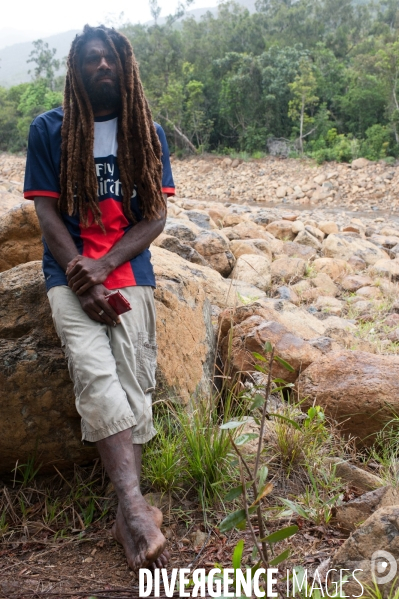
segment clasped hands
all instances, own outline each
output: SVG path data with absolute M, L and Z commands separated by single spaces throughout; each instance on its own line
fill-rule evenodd
M 80 255 L 76 255 L 67 265 L 66 274 L 69 287 L 79 296 L 83 294 L 94 285 L 103 283 L 109 274 L 109 270 L 101 259 L 94 259 Z
M 83 309 L 91 319 L 112 326 L 116 326 L 120 321 L 119 317 L 105 299 L 110 291 L 102 284 L 110 273 L 110 269 L 106 265 L 101 259 L 93 259 L 80 255 L 76 255 L 67 265 L 66 273 L 68 285 L 77 295 Z

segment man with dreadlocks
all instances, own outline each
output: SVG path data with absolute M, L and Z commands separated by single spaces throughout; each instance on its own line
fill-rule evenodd
M 153 123 L 131 46 L 126 37 L 110 28 L 86 26 L 73 42 L 69 54 L 63 108 L 52 110 L 37 117 L 31 125 L 25 178 L 24 197 L 34 201 L 43 235 L 44 250 L 43 267 L 54 323 L 66 353 L 75 390 L 77 409 L 82 419 L 82 440 L 88 442 L 95 442 L 106 470 L 114 486 L 119 501 L 116 519 L 112 532 L 116 540 L 122 544 L 131 569 L 165 566 L 168 558 L 165 539 L 160 530 L 162 513 L 147 504 L 140 491 L 140 480 L 142 445 L 153 437 L 151 394 L 155 384 L 156 347 L 155 342 L 154 276 L 148 247 L 164 228 L 166 213 L 166 195 L 175 193 L 165 136 L 160 126 Z M 121 289 L 133 309 L 119 317 L 105 298 L 112 291 Z

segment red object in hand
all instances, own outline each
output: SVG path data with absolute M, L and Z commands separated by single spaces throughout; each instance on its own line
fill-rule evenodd
M 118 315 L 120 315 L 132 309 L 130 304 L 126 298 L 119 292 L 121 291 L 116 291 L 105 297 L 106 300 Z

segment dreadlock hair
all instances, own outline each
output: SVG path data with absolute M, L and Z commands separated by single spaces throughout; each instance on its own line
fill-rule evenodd
M 161 146 L 153 123 L 149 106 L 144 94 L 138 67 L 131 44 L 125 36 L 115 30 L 104 26 L 92 27 L 85 25 L 83 33 L 75 37 L 68 56 L 63 108 L 64 116 L 61 133 L 62 140 L 60 178 L 61 194 L 59 204 L 60 209 L 70 215 L 78 212 L 84 226 L 88 226 L 89 209 L 96 223 L 104 230 L 98 198 L 97 181 L 93 154 L 94 134 L 94 115 L 83 81 L 81 71 L 81 55 L 85 44 L 91 39 L 102 39 L 115 54 L 121 99 L 118 117 L 118 163 L 123 193 L 123 209 L 125 216 L 133 222 L 137 220 L 132 211 L 130 201 L 136 185 L 139 194 L 141 214 L 150 221 L 159 218 L 165 207 L 161 184 Z

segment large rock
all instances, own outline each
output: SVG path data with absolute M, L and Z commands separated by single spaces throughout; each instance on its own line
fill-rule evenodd
M 399 259 L 392 260 L 388 259 L 384 259 L 376 262 L 373 266 L 373 271 L 377 274 L 382 276 L 386 276 L 393 280 L 399 280 Z
M 232 227 L 232 232 L 236 238 L 244 240 L 245 239 L 269 239 L 269 235 L 262 226 L 258 225 L 250 220 L 246 222 L 242 222 L 239 224 Z
M 336 508 L 334 512 L 334 519 L 340 528 L 348 532 L 353 531 L 370 516 L 380 508 L 390 506 L 399 505 L 399 491 L 390 486 L 385 486 L 373 491 L 370 491 L 351 501 L 344 503 Z
M 0 260 L 0 273 L 20 264 L 27 262 L 41 259 L 43 252 L 40 229 L 33 202 L 29 201 L 21 204 L 13 208 L 0 217 L 0 245 L 1 249 Z
M 383 597 L 387 597 L 393 585 L 396 575 L 399 558 L 399 505 L 381 508 L 371 515 L 344 543 L 333 557 L 330 568 L 338 571 L 332 574 L 339 576 L 339 569 L 345 569 L 350 573 L 357 569 L 356 578 L 364 586 L 373 587 L 373 576 L 377 579 L 379 588 Z M 359 596 L 365 596 L 358 581 L 349 579 L 343 586 L 343 590 L 346 596 L 350 597 Z
M 301 397 L 306 398 L 304 406 L 308 406 L 315 402 L 323 407 L 328 415 L 344 423 L 342 430 L 359 438 L 367 444 L 371 443 L 374 435 L 384 427 L 399 409 L 399 356 L 389 355 L 379 355 L 358 351 L 342 351 L 329 353 L 313 363 L 306 371 L 301 374 L 297 382 L 298 390 Z
M 272 259 L 272 251 L 270 250 L 268 241 L 263 239 L 246 239 L 242 240 L 234 240 L 230 242 L 230 249 L 236 259 L 243 255 L 248 254 L 253 254 L 264 255 L 268 257 L 271 263 Z
M 176 254 L 188 261 L 193 263 L 200 264 L 204 266 L 209 266 L 208 262 L 205 259 L 202 255 L 197 252 L 194 248 L 189 245 L 183 243 L 176 237 L 162 233 L 156 239 L 153 244 Z
M 209 265 L 222 275 L 224 276 L 228 276 L 234 267 L 235 259 L 229 248 L 229 243 L 224 236 L 215 231 L 202 231 L 191 244 L 194 249 L 205 258 Z
M 0 275 L 0 415 L 3 432 L 0 437 L 1 472 L 10 472 L 18 459 L 21 464 L 36 453 L 37 460 L 49 468 L 52 463 L 62 467 L 76 462 L 80 463 L 96 455 L 92 449 L 82 446 L 80 439 L 80 419 L 75 409 L 73 391 L 65 359 L 54 331 L 40 263 L 36 261 L 18 266 Z M 225 306 L 229 284 L 217 273 L 209 268 L 194 265 L 165 250 L 154 248 L 153 262 L 157 278 L 156 300 L 158 347 L 158 392 L 186 403 L 191 395 L 209 390 L 214 360 L 214 336 L 211 318 L 211 307 L 206 295 L 207 287 L 214 301 L 220 299 Z M 213 275 L 220 278 L 220 290 L 216 289 L 217 283 Z
M 281 258 L 274 261 L 271 266 L 271 271 L 272 279 L 278 281 L 283 281 L 294 282 L 304 276 L 306 268 L 306 264 L 304 260 L 300 258 Z
M 338 258 L 345 260 L 349 260 L 353 256 L 361 258 L 368 265 L 373 265 L 379 260 L 390 258 L 386 252 L 367 240 L 347 235 L 340 234 L 336 235 L 332 234 L 327 237 L 323 242 L 322 246 L 322 250 L 325 257 Z
M 273 365 L 273 376 L 281 378 L 289 382 L 295 381 L 300 371 L 306 368 L 321 355 L 320 351 L 308 342 L 293 334 L 283 325 L 274 321 L 266 321 L 259 315 L 253 315 L 232 327 L 232 332 L 224 336 L 221 345 L 222 358 L 225 362 L 229 360 L 231 365 L 236 373 L 250 373 L 255 370 L 254 366 L 257 362 L 253 355 L 253 351 L 262 354 L 265 343 L 269 341 L 275 348 L 276 355 L 284 359 L 293 367 L 294 371 L 290 373 L 276 361 Z
M 168 218 L 163 232 L 168 235 L 176 237 L 184 244 L 188 244 L 194 240 L 200 232 L 200 228 L 191 221 L 189 219 L 185 220 L 181 220 L 170 218 Z
M 333 281 L 337 281 L 347 274 L 353 272 L 353 270 L 349 263 L 344 260 L 342 260 L 335 258 L 330 258 L 324 257 L 322 258 L 318 258 L 312 263 L 313 267 L 317 272 L 321 272 L 329 275 Z
M 270 232 L 272 235 L 278 239 L 285 241 L 293 240 L 295 238 L 295 234 L 292 230 L 292 222 L 285 220 L 276 220 L 267 225 L 266 230 Z
M 229 278 L 240 280 L 255 286 L 264 291 L 268 289 L 271 283 L 270 262 L 266 256 L 251 254 L 246 254 L 239 257 Z

